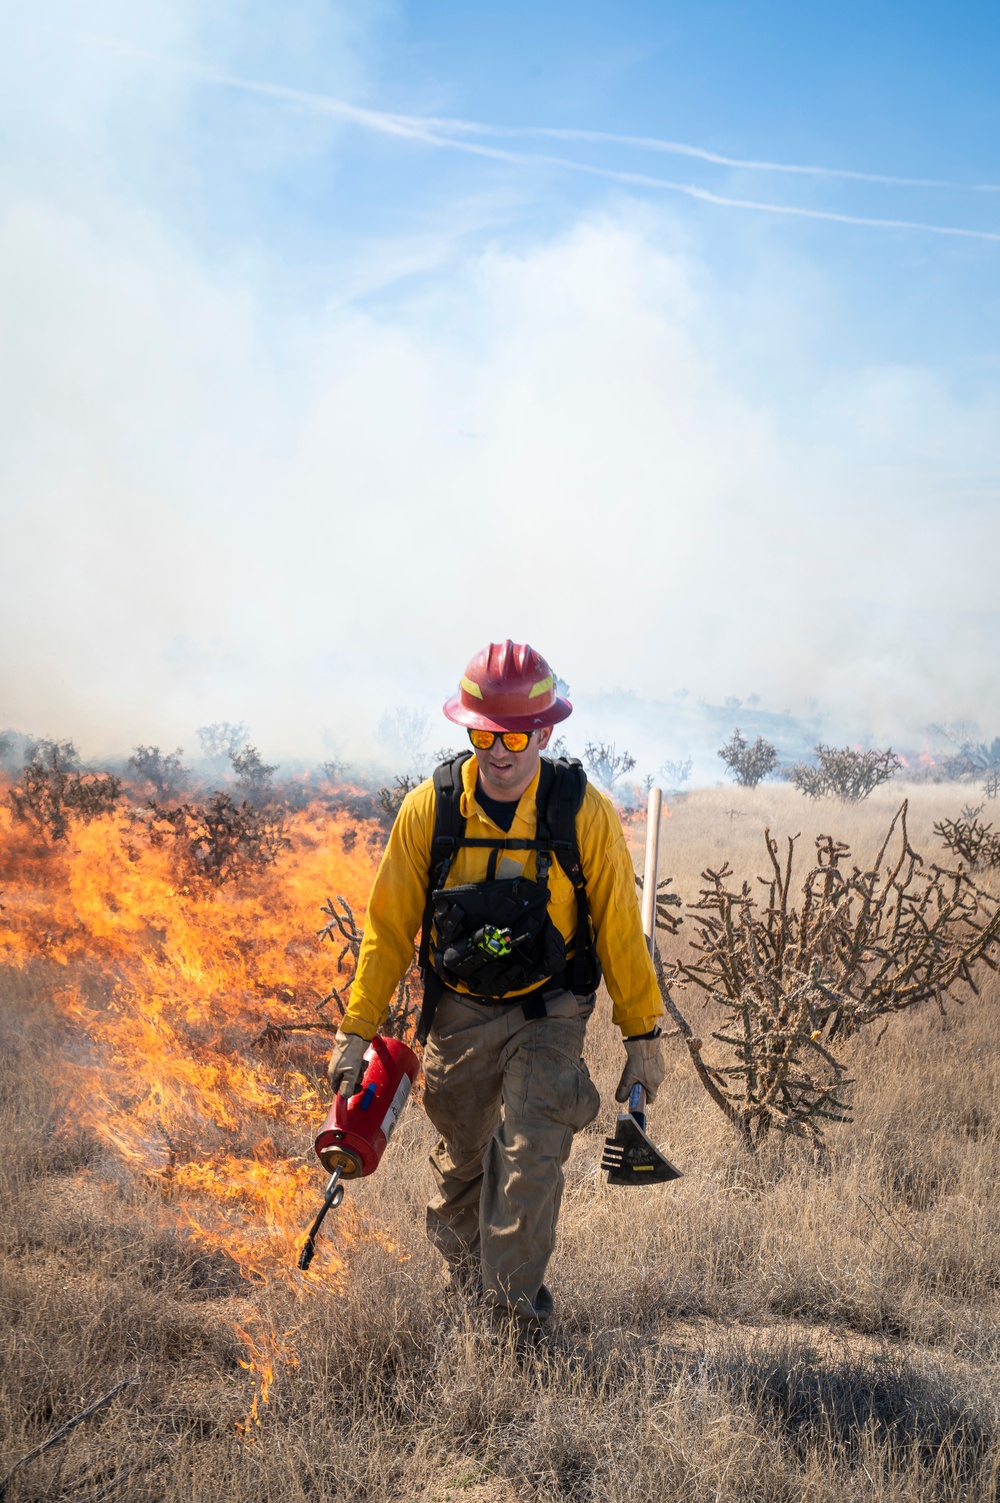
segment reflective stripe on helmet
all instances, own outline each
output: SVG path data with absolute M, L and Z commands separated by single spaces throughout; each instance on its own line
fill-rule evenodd
M 461 678 L 458 694 L 449 699 L 444 707 L 445 713 L 453 722 L 473 728 L 493 731 L 530 732 L 559 722 L 571 713 L 571 703 L 557 694 L 555 676 L 546 660 L 528 644 L 516 644 L 509 639 L 501 643 L 492 643 L 469 661 Z

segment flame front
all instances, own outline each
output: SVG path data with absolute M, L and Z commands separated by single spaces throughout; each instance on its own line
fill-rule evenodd
M 167 846 L 158 846 L 125 810 L 70 827 L 67 839 L 47 847 L 4 805 L 0 805 L 0 961 L 18 966 L 53 961 L 52 1007 L 88 1042 L 60 1062 L 64 1131 L 83 1129 L 163 1187 L 164 1213 L 254 1279 L 295 1278 L 295 1250 L 315 1209 L 321 1183 L 310 1143 L 325 1108 L 321 1070 L 335 1024 L 322 1004 L 335 977 L 336 952 L 318 940 L 317 906 L 329 893 L 344 894 L 356 912 L 363 910 L 381 848 L 377 829 L 315 804 L 288 817 L 288 844 L 271 867 L 241 885 L 214 890 L 180 881 Z M 328 1282 L 343 1264 L 328 1248 L 309 1277 Z M 350 1233 L 350 1220 L 340 1219 L 338 1241 Z

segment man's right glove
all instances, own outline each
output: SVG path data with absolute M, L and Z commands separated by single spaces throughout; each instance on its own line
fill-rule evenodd
M 356 1093 L 364 1071 L 364 1056 L 369 1046 L 369 1041 L 355 1034 L 345 1033 L 338 1029 L 334 1049 L 328 1067 L 328 1077 L 332 1090 L 346 1098 Z
M 639 1084 L 644 1087 L 647 1101 L 652 1104 L 665 1075 L 665 1066 L 663 1058 L 662 1039 L 657 1032 L 652 1036 L 644 1036 L 624 1039 L 627 1058 L 615 1096 L 616 1102 L 627 1103 L 632 1086 Z

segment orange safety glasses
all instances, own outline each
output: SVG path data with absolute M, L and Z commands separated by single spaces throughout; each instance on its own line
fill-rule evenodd
M 473 747 L 479 750 L 488 750 L 493 746 L 498 737 L 507 751 L 514 753 L 524 752 L 528 747 L 531 740 L 532 732 L 505 732 L 499 733 L 491 731 L 478 729 L 469 729 L 468 734 Z

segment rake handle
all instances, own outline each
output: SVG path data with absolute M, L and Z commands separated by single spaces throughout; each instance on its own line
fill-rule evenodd
M 657 892 L 662 793 L 657 786 L 649 790 L 647 817 L 645 859 L 642 894 L 642 926 L 651 957 L 655 952 L 656 900 Z M 646 1123 L 646 1098 L 644 1086 L 637 1084 L 632 1087 L 627 1107 L 644 1132 Z

